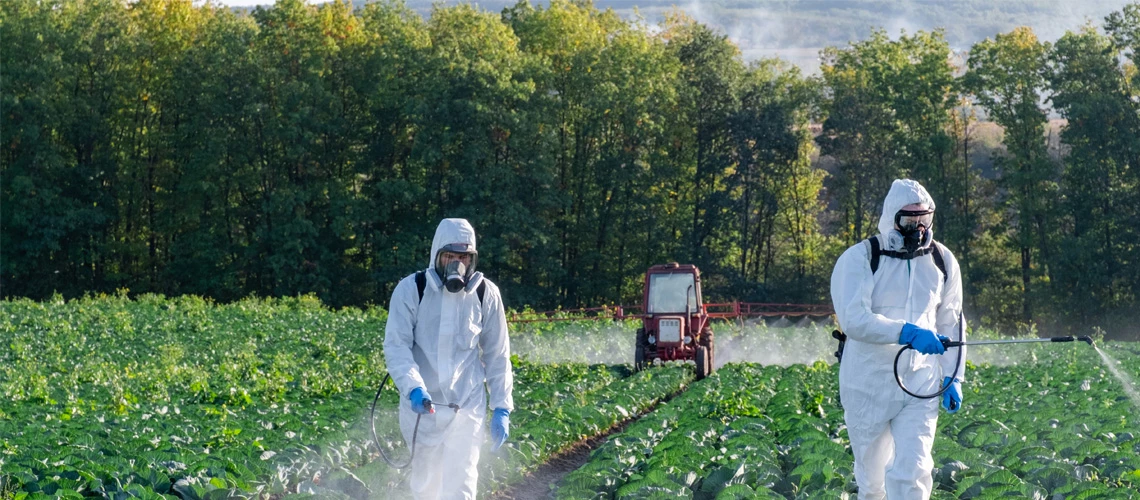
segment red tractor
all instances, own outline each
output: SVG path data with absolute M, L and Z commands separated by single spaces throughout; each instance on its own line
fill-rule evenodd
M 674 263 L 651 266 L 646 274 L 643 303 L 643 326 L 637 330 L 637 338 L 635 348 L 635 369 L 640 370 L 656 360 L 665 361 L 694 359 L 696 367 L 696 379 L 701 379 L 712 373 L 714 364 L 713 334 L 709 325 L 709 315 L 701 299 L 699 270 L 695 265 Z

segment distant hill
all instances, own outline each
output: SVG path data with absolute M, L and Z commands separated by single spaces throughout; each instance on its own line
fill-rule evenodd
M 1042 40 L 1054 41 L 1068 30 L 1076 30 L 1087 22 L 1099 25 L 1109 13 L 1120 10 L 1130 0 L 594 0 L 594 5 L 601 10 L 612 9 L 628 20 L 639 15 L 650 24 L 657 24 L 671 9 L 678 8 L 697 20 L 727 34 L 740 48 L 745 59 L 777 57 L 790 61 L 811 72 L 817 71 L 819 51 L 826 46 L 843 46 L 851 41 L 864 39 L 875 28 L 885 29 L 893 36 L 905 29 L 908 33 L 943 28 L 953 50 L 964 51 L 978 41 L 1020 26 L 1031 26 Z M 407 5 L 425 17 L 429 17 L 433 4 L 454 5 L 458 3 L 471 3 L 486 11 L 499 12 L 505 7 L 516 4 L 518 0 L 405 0 Z M 533 5 L 548 5 L 550 0 L 536 0 Z M 353 0 L 354 6 L 363 6 L 365 0 Z M 253 8 L 235 8 L 247 11 Z
M 1023 25 L 1031 26 L 1042 39 L 1055 40 L 1067 30 L 1076 30 L 1088 20 L 1100 24 L 1105 16 L 1127 4 L 1126 0 L 693 0 L 595 0 L 594 5 L 603 10 L 611 8 L 626 18 L 633 18 L 637 11 L 648 23 L 657 24 L 674 5 L 701 22 L 720 29 L 736 42 L 747 59 L 778 56 L 811 70 L 817 68 L 819 50 L 824 47 L 846 45 L 849 41 L 864 39 L 873 28 L 883 28 L 893 35 L 904 29 L 909 33 L 943 27 L 949 42 L 955 50 L 965 50 L 978 41 Z M 482 0 L 474 3 L 484 10 L 498 11 L 517 2 L 509 0 Z M 408 0 L 407 5 L 427 17 L 435 0 Z M 549 1 L 534 1 L 534 5 L 547 5 Z M 455 5 L 457 0 L 446 0 L 444 4 Z

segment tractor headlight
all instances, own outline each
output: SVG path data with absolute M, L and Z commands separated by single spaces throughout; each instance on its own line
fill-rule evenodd
M 684 338 L 684 344 L 690 344 L 692 341 L 692 337 L 688 335 L 687 334 Z
M 654 344 L 656 343 L 656 339 L 654 335 L 649 335 L 647 340 L 649 344 L 653 345 Z

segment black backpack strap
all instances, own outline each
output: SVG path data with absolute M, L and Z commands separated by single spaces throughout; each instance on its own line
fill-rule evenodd
M 878 238 L 877 236 L 873 236 L 868 239 L 871 247 L 870 262 L 870 266 L 873 274 L 876 272 L 879 265 L 881 254 L 881 250 Z
M 944 283 L 948 279 L 948 275 L 940 244 L 932 241 L 930 246 L 912 254 L 908 254 L 901 252 L 884 252 L 890 256 L 898 258 L 912 258 L 930 253 L 936 266 L 942 274 Z M 867 240 L 871 248 L 870 257 L 870 265 L 873 275 L 877 270 L 880 259 L 884 253 L 879 245 L 878 237 L 874 236 Z
M 486 280 L 482 280 L 476 291 L 481 305 L 483 304 L 486 287 Z
M 931 242 L 932 252 L 932 257 L 935 264 L 942 274 L 944 283 L 946 282 L 948 275 L 940 246 L 937 242 Z
M 426 275 L 424 271 L 418 271 L 415 275 L 415 282 L 417 286 L 419 301 L 422 302 L 422 300 L 426 286 Z

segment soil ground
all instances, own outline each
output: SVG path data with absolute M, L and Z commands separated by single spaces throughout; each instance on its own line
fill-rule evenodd
M 553 487 L 567 474 L 577 469 L 587 462 L 592 451 L 608 438 L 608 434 L 581 441 L 562 453 L 553 457 L 533 472 L 527 476 L 525 480 L 507 490 L 492 496 L 492 500 L 532 500 L 553 499 Z M 612 433 L 621 432 L 616 426 Z
M 666 403 L 685 390 L 685 387 L 646 409 L 638 415 L 616 425 L 603 434 L 580 441 L 550 459 L 531 473 L 521 482 L 504 491 L 491 496 L 491 500 L 542 500 L 553 499 L 554 486 L 566 475 L 580 467 L 588 461 L 591 453 L 611 435 L 620 433 L 628 426 L 643 416 L 655 410 L 658 406 Z

